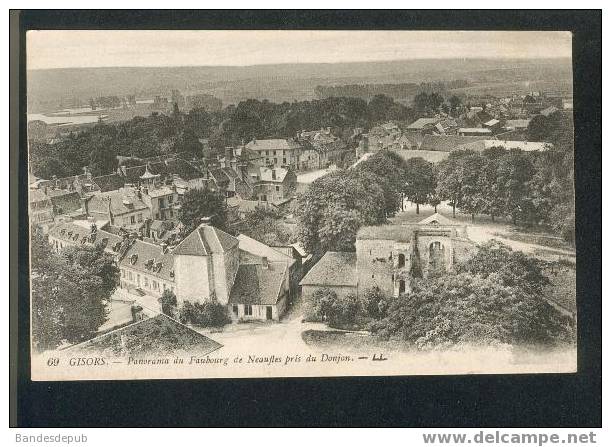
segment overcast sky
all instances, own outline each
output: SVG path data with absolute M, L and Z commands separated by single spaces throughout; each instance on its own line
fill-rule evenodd
M 374 31 L 165 31 L 28 31 L 27 36 L 28 69 L 78 67 L 148 66 L 234 66 L 263 64 L 367 61 L 430 58 L 514 58 L 571 57 L 571 35 L 567 32 L 500 32 Z

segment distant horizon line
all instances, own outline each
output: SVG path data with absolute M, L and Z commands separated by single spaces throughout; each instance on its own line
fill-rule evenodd
M 26 68 L 26 71 L 62 70 L 75 69 L 97 69 L 120 68 L 128 69 L 139 68 L 238 68 L 261 67 L 296 65 L 332 65 L 349 64 L 372 63 L 388 63 L 399 62 L 422 61 L 433 61 L 437 60 L 442 61 L 469 60 L 488 60 L 525 61 L 548 60 L 561 60 L 563 59 L 572 60 L 572 56 L 547 56 L 543 57 L 524 57 L 520 58 L 512 57 L 482 57 L 428 58 L 424 57 L 403 59 L 390 59 L 360 60 L 333 62 L 286 62 L 255 64 L 237 65 L 136 65 L 132 66 L 126 65 L 83 66 L 50 67 L 44 68 Z

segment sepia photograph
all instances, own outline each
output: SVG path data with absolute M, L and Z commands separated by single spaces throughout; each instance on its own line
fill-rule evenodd
M 576 299 L 575 196 L 572 33 L 568 31 L 276 30 L 30 30 L 26 33 L 27 125 L 31 380 L 46 381 L 566 373 L 577 373 L 577 327 L 582 325 Z

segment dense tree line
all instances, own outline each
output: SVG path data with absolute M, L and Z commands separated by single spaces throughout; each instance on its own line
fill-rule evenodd
M 384 95 L 397 100 L 412 100 L 413 97 L 421 93 L 425 93 L 438 92 L 443 93 L 449 90 L 468 86 L 469 82 L 465 80 L 454 80 L 446 82 L 412 83 L 376 84 L 357 84 L 326 86 L 317 86 L 315 90 L 316 95 L 320 98 L 339 97 L 351 97 L 369 100 L 378 95 Z
M 198 139 L 208 139 L 212 152 L 221 151 L 226 146 L 237 145 L 255 138 L 294 138 L 300 131 L 331 127 L 342 138 L 349 138 L 354 127 L 368 128 L 376 124 L 390 120 L 414 120 L 412 110 L 382 95 L 377 95 L 368 102 L 358 98 L 329 98 L 318 100 L 278 104 L 267 101 L 249 100 L 240 102 L 237 106 L 230 105 L 219 111 L 208 111 L 203 108 L 192 109 L 187 114 L 174 107 L 174 111 L 168 115 L 155 112 L 147 117 L 136 117 L 126 122 L 107 124 L 99 123 L 78 133 L 73 134 L 53 144 L 30 140 L 30 162 L 33 173 L 41 178 L 62 177 L 80 174 L 84 166 L 89 166 L 94 176 L 114 172 L 117 167 L 116 155 L 130 156 L 143 158 L 180 152 L 199 157 L 212 155 L 203 152 L 204 148 Z

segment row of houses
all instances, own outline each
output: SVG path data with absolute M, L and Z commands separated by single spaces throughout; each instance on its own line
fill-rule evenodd
M 158 298 L 167 290 L 174 292 L 180 305 L 186 301 L 197 303 L 213 300 L 225 305 L 228 313 L 234 321 L 245 320 L 278 320 L 298 293 L 298 283 L 302 275 L 302 257 L 293 246 L 272 247 L 244 235 L 233 236 L 211 225 L 205 221 L 173 248 L 136 237 L 126 231 L 119 235 L 86 220 L 59 223 L 49 230 L 49 243 L 57 251 L 69 246 L 93 246 L 100 243 L 107 252 L 114 256 L 120 271 L 120 289 L 135 296 L 147 296 Z

